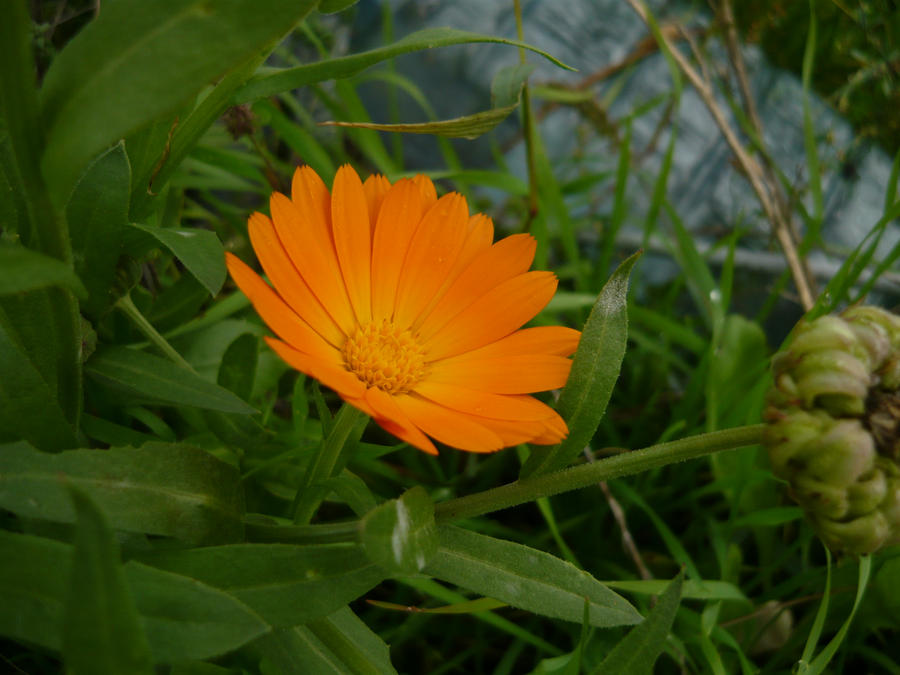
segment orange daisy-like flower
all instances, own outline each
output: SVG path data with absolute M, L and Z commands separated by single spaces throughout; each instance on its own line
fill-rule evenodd
M 493 243 L 493 222 L 482 214 L 470 216 L 465 198 L 454 192 L 438 199 L 432 181 L 423 175 L 390 184 L 383 176 L 372 176 L 363 183 L 349 165 L 338 170 L 331 193 L 310 167 L 298 168 L 293 178 L 291 198 L 275 191 L 270 198 L 271 218 L 254 212 L 248 223 L 251 242 L 272 288 L 234 255 L 226 254 L 229 273 L 279 339 L 267 338 L 269 345 L 290 365 L 336 391 L 344 400 L 368 414 L 390 433 L 430 454 L 438 453 L 431 439 L 466 451 L 489 452 L 520 443 L 553 444 L 564 438 L 568 427 L 555 411 L 528 394 L 563 386 L 581 333 L 561 326 L 519 329 L 549 302 L 558 284 L 552 272 L 528 271 L 536 249 L 532 236 L 520 233 Z

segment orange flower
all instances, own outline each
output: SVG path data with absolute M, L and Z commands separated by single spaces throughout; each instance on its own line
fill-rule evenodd
M 563 439 L 569 430 L 556 411 L 527 394 L 563 386 L 581 333 L 565 327 L 520 328 L 550 302 L 558 282 L 551 272 L 529 271 L 536 245 L 531 235 L 517 234 L 493 243 L 493 222 L 482 214 L 470 216 L 465 198 L 454 192 L 438 199 L 432 181 L 423 175 L 390 184 L 383 176 L 372 176 L 362 183 L 352 167 L 344 165 L 336 174 L 332 194 L 309 166 L 296 169 L 290 198 L 277 192 L 270 197 L 271 218 L 256 212 L 248 220 L 251 243 L 274 290 L 234 255 L 226 254 L 230 275 L 279 339 L 267 338 L 269 345 L 290 365 L 335 390 L 346 401 L 374 418 L 384 429 L 427 453 L 438 453 L 430 438 L 466 451 L 489 452 L 520 443 L 553 444 Z

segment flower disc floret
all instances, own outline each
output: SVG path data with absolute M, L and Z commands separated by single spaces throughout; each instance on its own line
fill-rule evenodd
M 422 379 L 425 372 L 424 350 L 416 341 L 409 330 L 398 331 L 389 321 L 385 320 L 378 324 L 370 323 L 360 327 L 352 337 L 348 338 L 341 350 L 347 369 L 355 374 L 368 387 L 375 387 L 390 394 L 402 394 L 411 391 Z

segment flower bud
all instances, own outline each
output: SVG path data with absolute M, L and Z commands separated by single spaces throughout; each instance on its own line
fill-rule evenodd
M 900 317 L 875 307 L 863 306 L 849 309 L 839 316 L 825 316 L 798 326 L 788 347 L 772 357 L 774 384 L 767 397 L 765 441 L 775 475 L 789 482 L 791 497 L 800 504 L 817 533 L 832 550 L 863 554 L 900 541 L 900 365 Z

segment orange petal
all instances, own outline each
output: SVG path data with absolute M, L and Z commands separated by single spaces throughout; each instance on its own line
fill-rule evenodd
M 446 281 L 448 272 L 452 268 L 467 235 L 468 209 L 465 199 L 457 193 L 451 193 L 438 200 L 423 217 L 412 238 L 403 266 L 398 286 L 396 305 L 394 313 L 394 324 L 401 329 L 408 328 L 435 298 Z
M 231 277 L 251 302 L 257 312 L 266 324 L 278 335 L 288 343 L 310 355 L 328 362 L 333 362 L 339 359 L 339 352 L 326 341 L 293 311 L 252 269 L 231 253 L 226 253 L 226 264 Z
M 299 351 L 288 344 L 272 338 L 267 337 L 266 341 L 273 350 L 286 362 L 294 368 L 318 380 L 323 384 L 337 392 L 344 399 L 350 401 L 363 398 L 365 391 L 365 385 L 353 374 L 343 368 L 339 357 L 335 360 L 328 362 L 306 353 Z
M 502 439 L 496 434 L 477 422 L 469 416 L 449 409 L 412 395 L 399 395 L 394 397 L 397 404 L 414 424 L 431 437 L 441 442 L 456 448 L 473 452 L 493 452 L 503 447 Z
M 526 394 L 558 388 L 565 384 L 571 368 L 572 361 L 560 356 L 537 354 L 480 359 L 464 358 L 457 359 L 453 358 L 431 364 L 427 381 L 465 387 L 498 394 Z
M 452 284 L 427 317 L 419 330 L 420 339 L 425 343 L 454 317 L 488 291 L 505 281 L 526 272 L 532 263 L 536 247 L 536 240 L 530 234 L 519 234 L 504 238 L 480 254 L 462 273 Z
M 501 339 L 479 348 L 454 357 L 453 360 L 474 359 L 481 359 L 510 356 L 537 354 L 568 356 L 576 351 L 581 335 L 579 331 L 564 326 L 541 326 L 521 329 Z
M 398 180 L 385 197 L 379 212 L 374 233 L 372 257 L 372 311 L 374 320 L 379 321 L 392 318 L 395 304 L 398 283 L 410 242 L 426 209 L 426 203 L 421 190 L 414 181 L 407 179 Z
M 361 181 L 351 166 L 345 164 L 339 168 L 333 184 L 331 205 L 333 238 L 338 259 L 349 297 L 359 323 L 369 323 L 371 319 L 371 293 L 370 270 L 372 234 L 366 198 Z
M 487 292 L 453 318 L 425 344 L 429 360 L 441 359 L 481 347 L 510 334 L 536 315 L 551 299 L 556 289 L 557 280 L 553 272 L 533 271 L 516 276 L 501 283 Z
M 517 445 L 523 443 L 540 444 L 544 445 L 557 443 L 564 439 L 568 432 L 564 422 L 557 417 L 562 426 L 562 431 L 558 430 L 558 423 L 552 418 L 545 421 L 533 422 L 527 422 L 503 420 L 485 420 L 484 425 L 500 436 L 506 446 Z
M 294 266 L 322 305 L 345 334 L 351 334 L 355 331 L 356 321 L 347 297 L 334 250 L 320 213 L 312 206 L 305 212 L 296 203 L 276 191 L 270 197 L 270 210 L 277 235 Z
M 475 416 L 514 421 L 541 421 L 555 414 L 551 407 L 530 396 L 520 396 L 502 395 L 453 384 L 426 379 L 415 387 L 414 393 L 445 407 Z
M 370 229 L 374 231 L 378 215 L 385 196 L 391 186 L 390 182 L 383 175 L 377 174 L 372 174 L 363 182 L 363 189 L 366 199 L 370 222 Z
M 330 205 L 331 196 L 326 185 L 311 167 L 305 165 L 297 168 L 292 179 L 291 198 L 300 212 L 304 215 L 310 226 L 316 229 L 318 236 L 330 239 L 331 216 Z
M 435 187 L 432 181 L 429 177 L 422 174 L 417 174 L 411 179 L 418 187 L 426 205 L 426 208 L 434 204 L 437 200 L 437 195 Z
M 266 274 L 279 294 L 297 314 L 324 338 L 337 348 L 343 343 L 344 334 L 311 291 L 288 257 L 277 235 L 270 219 L 263 214 L 255 213 L 249 218 L 248 227 L 251 243 Z
M 391 395 L 377 388 L 368 388 L 365 393 L 365 399 L 374 412 L 373 417 L 385 430 L 428 454 L 437 455 L 438 452 L 431 440 L 415 426 L 397 404 Z

